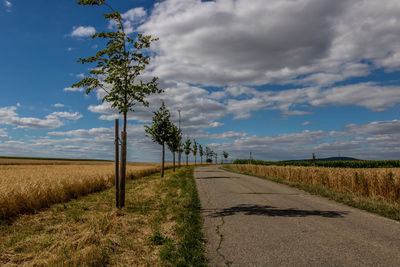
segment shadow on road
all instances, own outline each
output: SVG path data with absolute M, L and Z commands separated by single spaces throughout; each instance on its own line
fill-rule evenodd
M 205 177 L 198 177 L 195 179 L 213 179 L 228 178 L 233 178 L 235 177 L 225 176 L 209 176 Z
M 332 218 L 339 218 L 343 217 L 348 214 L 348 212 L 334 211 L 309 210 L 287 209 L 279 209 L 275 207 L 270 206 L 250 205 L 239 205 L 234 207 L 223 209 L 219 211 L 212 213 L 207 216 L 212 217 L 219 217 L 235 215 L 235 214 L 242 213 L 245 215 L 253 215 L 272 216 L 293 217 L 297 217 L 318 216 Z

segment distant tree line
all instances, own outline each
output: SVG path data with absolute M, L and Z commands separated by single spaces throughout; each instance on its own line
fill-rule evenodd
M 173 171 L 175 171 L 175 153 L 185 152 L 186 160 L 186 166 L 188 166 L 188 160 L 190 153 L 193 153 L 195 165 L 197 164 L 197 154 L 199 153 L 201 164 L 203 164 L 203 156 L 206 155 L 206 162 L 209 163 L 213 162 L 213 158 L 215 159 L 215 163 L 218 163 L 218 153 L 213 151 L 207 145 L 204 150 L 201 144 L 197 143 L 195 139 L 192 140 L 188 138 L 182 143 L 183 136 L 181 131 L 175 124 L 171 122 L 170 115 L 171 117 L 170 111 L 166 107 L 163 101 L 158 111 L 153 112 L 152 125 L 145 125 L 145 131 L 148 136 L 152 138 L 152 141 L 160 145 L 162 149 L 161 176 L 162 178 L 164 176 L 165 162 L 165 145 L 173 153 Z M 229 154 L 223 150 L 223 156 L 226 160 Z
M 236 159 L 232 164 L 249 164 L 260 165 L 283 166 L 306 166 L 329 167 L 352 168 L 400 168 L 400 160 L 384 160 L 370 161 L 366 160 L 348 161 L 320 161 L 316 160 L 312 161 L 313 160 L 305 161 L 266 161 L 258 160 L 240 159 Z

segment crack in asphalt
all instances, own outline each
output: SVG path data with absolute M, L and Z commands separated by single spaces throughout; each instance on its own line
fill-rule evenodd
M 221 228 L 225 223 L 224 216 L 222 216 L 221 219 L 221 224 L 216 226 L 216 233 L 220 238 L 218 246 L 216 250 L 217 254 L 224 259 L 226 266 L 230 266 L 233 262 L 226 259 L 225 255 L 223 255 L 220 251 L 224 237 L 220 230 L 221 230 Z

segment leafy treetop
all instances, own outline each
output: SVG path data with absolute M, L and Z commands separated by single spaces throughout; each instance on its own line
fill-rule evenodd
M 181 131 L 176 125 L 172 124 L 171 124 L 169 135 L 167 142 L 168 149 L 172 152 L 177 152 L 179 149 L 181 143 L 182 137 Z
M 193 139 L 193 143 L 192 150 L 194 156 L 198 155 L 197 154 L 198 146 L 198 144 L 195 139 Z
M 118 108 L 119 112 L 125 114 L 129 111 L 133 111 L 133 108 L 136 103 L 142 103 L 145 107 L 150 104 L 144 99 L 149 94 L 162 92 L 159 88 L 156 76 L 150 81 L 137 80 L 141 73 L 149 63 L 150 57 L 144 53 L 144 50 L 149 49 L 152 42 L 158 40 L 148 35 L 143 35 L 138 33 L 135 41 L 125 33 L 121 14 L 115 10 L 103 0 L 81 0 L 76 3 L 83 5 L 99 6 L 104 5 L 110 8 L 112 12 L 104 15 L 104 18 L 116 21 L 117 31 L 101 32 L 93 34 L 91 38 L 99 38 L 107 40 L 106 48 L 97 52 L 95 55 L 87 58 L 80 58 L 77 62 L 86 63 L 97 63 L 96 67 L 90 71 L 91 77 L 86 77 L 79 82 L 72 85 L 72 87 L 82 87 L 86 88 L 86 94 L 97 88 L 104 90 L 107 94 L 103 97 L 102 101 L 110 102 L 113 108 Z
M 203 157 L 204 153 L 203 149 L 201 145 L 201 144 L 198 145 L 199 153 L 200 157 Z
M 190 145 L 191 147 L 191 143 L 190 139 L 186 139 L 184 146 L 184 149 L 185 155 L 189 155 L 191 150 Z
M 154 115 L 152 121 L 153 121 L 153 125 L 149 126 L 145 125 L 145 132 L 150 135 L 153 141 L 161 145 L 165 144 L 168 141 L 170 137 L 170 133 L 172 124 L 170 121 L 170 113 L 168 109 L 165 106 L 165 105 L 163 101 L 162 104 L 159 109 L 158 111 L 154 112 Z

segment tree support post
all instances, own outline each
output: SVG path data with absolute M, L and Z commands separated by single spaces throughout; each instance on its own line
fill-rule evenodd
M 161 173 L 161 177 L 164 177 L 164 171 L 165 155 L 165 145 L 163 142 L 162 147 L 162 160 Z
M 116 200 L 116 207 L 118 208 L 120 207 L 120 203 L 119 198 L 120 198 L 119 185 L 120 184 L 119 179 L 119 120 L 117 119 L 115 119 L 115 182 L 116 196 L 115 194 Z
M 175 172 L 175 152 L 173 152 L 173 172 Z
M 119 203 L 120 201 L 120 208 L 124 207 L 125 205 L 125 191 L 126 171 L 126 162 L 127 142 L 127 136 L 125 131 L 121 131 L 121 159 L 119 188 L 120 194 Z

